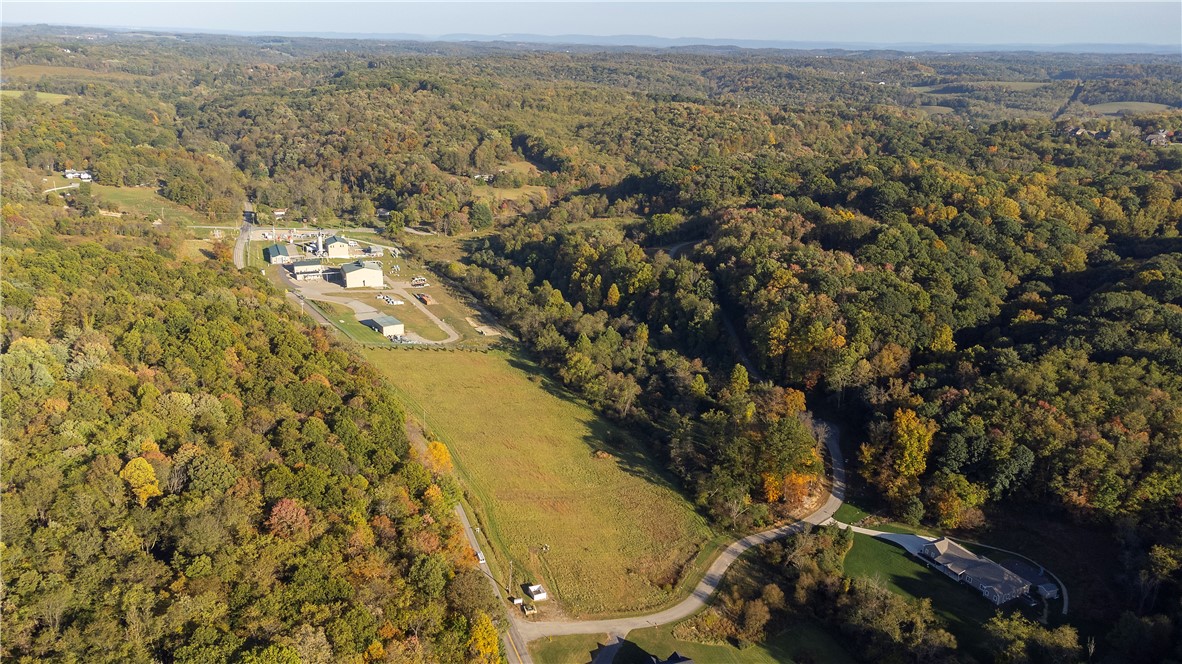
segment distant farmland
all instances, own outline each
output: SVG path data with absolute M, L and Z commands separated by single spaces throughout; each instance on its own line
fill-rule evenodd
M 48 103 L 52 105 L 58 105 L 64 103 L 69 97 L 69 95 L 40 92 L 35 92 L 38 102 Z M 1 90 L 0 95 L 7 98 L 18 98 L 25 94 L 25 91 L 11 90 Z
M 675 587 L 702 551 L 713 552 L 714 534 L 688 501 L 668 484 L 654 462 L 639 452 L 624 434 L 579 403 L 561 396 L 563 390 L 538 374 L 539 369 L 524 358 L 502 352 L 488 353 L 365 349 L 366 358 L 381 369 L 431 430 L 450 447 L 486 536 L 492 538 L 496 556 L 488 559 L 502 582 L 506 582 L 512 559 L 516 583 L 537 579 L 547 584 L 570 614 L 581 616 L 638 611 L 666 604 L 680 595 Z
M 1114 115 L 1124 112 L 1135 113 L 1143 113 L 1164 111 L 1172 109 L 1169 105 L 1150 102 L 1124 101 L 1118 101 L 1092 105 L 1088 107 L 1094 111 L 1105 114 Z

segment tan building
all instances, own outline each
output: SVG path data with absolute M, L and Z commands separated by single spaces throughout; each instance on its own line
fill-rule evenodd
M 382 288 L 384 283 L 381 263 L 374 261 L 358 261 L 341 265 L 341 270 L 345 283 L 345 288 Z

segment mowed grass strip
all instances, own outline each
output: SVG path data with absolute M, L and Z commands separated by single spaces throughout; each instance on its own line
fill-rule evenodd
M 656 467 L 627 437 L 547 380 L 530 360 L 501 351 L 483 353 L 416 350 L 363 350 L 367 358 L 384 373 L 439 439 L 449 446 L 488 537 L 493 541 L 499 580 L 506 583 L 511 558 L 517 584 L 537 580 L 547 584 L 569 614 L 580 618 L 648 610 L 680 598 L 676 584 L 704 548 L 711 552 L 712 531 L 683 496 L 674 489 Z M 597 458 L 598 450 L 610 451 L 612 457 Z

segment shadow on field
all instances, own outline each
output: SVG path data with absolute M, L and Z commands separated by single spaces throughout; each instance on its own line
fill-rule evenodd
M 591 433 L 583 438 L 593 451 L 607 452 L 623 471 L 659 486 L 684 494 L 681 487 L 665 472 L 661 469 L 654 454 L 647 451 L 631 433 L 608 421 L 592 408 L 595 418 L 588 423 Z M 509 365 L 528 375 L 532 381 L 538 384 L 548 393 L 557 398 L 589 406 L 582 397 L 565 387 L 540 365 L 515 353 L 510 353 L 508 359 Z

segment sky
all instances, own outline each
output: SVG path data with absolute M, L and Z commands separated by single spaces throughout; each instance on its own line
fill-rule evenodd
M 44 23 L 104 27 L 171 28 L 189 31 L 272 33 L 311 32 L 409 34 L 436 36 L 451 34 L 648 35 L 659 37 L 860 43 L 1024 44 L 1152 44 L 1182 47 L 1182 2 L 862 2 L 537 2 L 515 3 L 493 2 L 179 2 L 164 0 L 149 2 L 24 2 L 4 0 L 1 8 L 3 23 Z

